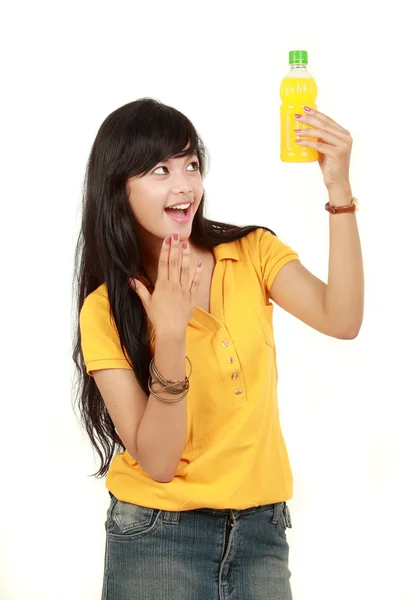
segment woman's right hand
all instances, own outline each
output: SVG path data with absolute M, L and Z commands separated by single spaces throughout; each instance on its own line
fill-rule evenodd
M 178 240 L 167 238 L 163 241 L 159 259 L 157 279 L 153 293 L 149 293 L 143 283 L 136 279 L 129 280 L 131 286 L 139 296 L 147 314 L 156 331 L 172 333 L 185 334 L 186 328 L 194 313 L 196 305 L 196 300 L 203 269 L 202 261 L 198 264 L 192 282 L 190 282 L 190 248 L 187 241 L 184 248 L 178 236 Z

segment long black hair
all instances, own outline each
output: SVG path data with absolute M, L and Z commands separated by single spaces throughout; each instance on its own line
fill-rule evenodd
M 117 448 L 122 451 L 126 449 L 118 435 L 93 377 L 87 374 L 81 347 L 79 316 L 85 298 L 105 282 L 107 287 L 110 311 L 118 332 L 122 350 L 127 352 L 136 377 L 143 390 L 149 395 L 148 387 L 150 352 L 147 317 L 140 298 L 128 285 L 128 278 L 144 272 L 135 221 L 126 194 L 127 178 L 148 173 L 155 165 L 172 157 L 197 154 L 202 178 L 207 170 L 208 155 L 203 143 L 190 120 L 176 109 L 151 98 L 143 98 L 124 105 L 113 112 L 104 120 L 93 143 L 87 164 L 83 189 L 81 225 L 74 256 L 73 296 L 74 324 L 72 356 L 78 377 L 73 379 L 74 402 L 78 405 L 81 422 L 101 460 L 100 469 L 93 476 L 104 477 Z M 219 244 L 239 239 L 260 227 L 275 233 L 265 226 L 237 226 L 207 219 L 204 215 L 205 194 L 204 193 L 192 223 L 191 241 L 205 249 L 210 249 Z

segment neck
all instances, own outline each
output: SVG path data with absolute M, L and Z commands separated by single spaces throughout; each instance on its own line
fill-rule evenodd
M 161 249 L 164 241 L 150 234 L 151 238 L 150 243 L 147 243 L 148 239 L 144 240 L 142 236 L 140 236 L 141 247 L 140 249 L 142 266 L 145 274 L 153 286 L 154 286 L 157 279 L 158 271 L 158 265 Z M 205 250 L 193 244 L 190 240 L 182 240 L 189 242 L 190 252 L 190 265 L 192 270 L 195 271 L 196 266 L 200 258 L 204 260 Z

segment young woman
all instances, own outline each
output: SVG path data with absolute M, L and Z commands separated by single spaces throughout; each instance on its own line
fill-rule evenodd
M 303 142 L 321 153 L 319 162 L 329 195 L 330 227 L 329 277 L 327 285 L 302 266 L 297 254 L 265 226 L 239 227 L 206 219 L 203 180 L 206 169 L 206 150 L 191 122 L 180 111 L 145 97 L 115 110 L 101 125 L 91 151 L 86 176 L 82 224 L 76 252 L 76 283 L 79 320 L 73 358 L 79 371 L 78 402 L 83 424 L 102 462 L 97 477 L 106 476 L 109 500 L 102 600 L 235 600 L 292 599 L 286 528 L 292 526 L 287 502 L 293 495 L 293 480 L 279 419 L 276 356 L 270 299 L 306 324 L 329 336 L 347 340 L 357 336 L 363 318 L 363 276 L 361 250 L 349 179 L 351 135 L 327 116 L 310 109 L 295 119 L 313 126 L 309 135 L 320 140 Z

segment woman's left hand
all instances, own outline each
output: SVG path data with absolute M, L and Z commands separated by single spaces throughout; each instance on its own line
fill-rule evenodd
M 310 128 L 301 130 L 296 134 L 299 138 L 306 137 L 318 138 L 318 141 L 308 140 L 300 140 L 301 145 L 317 150 L 319 153 L 319 164 L 322 171 L 325 185 L 329 191 L 334 188 L 341 188 L 349 186 L 349 167 L 351 151 L 353 141 L 349 132 L 334 121 L 322 113 L 313 109 L 307 110 L 308 107 L 304 107 L 306 114 L 302 115 L 297 121 L 297 130 L 298 128 L 298 123 L 310 124 Z

